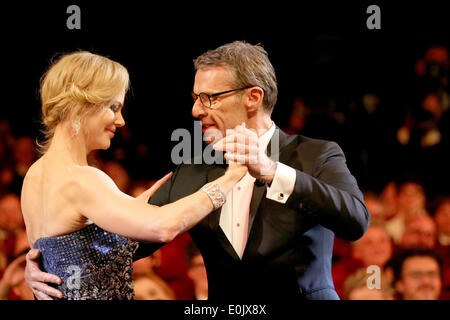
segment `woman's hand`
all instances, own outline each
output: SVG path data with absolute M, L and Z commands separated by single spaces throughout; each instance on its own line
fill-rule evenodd
M 226 172 L 227 175 L 231 175 L 239 181 L 239 180 L 243 178 L 248 171 L 248 167 L 245 165 L 231 161 L 229 161 L 228 169 Z
M 152 185 L 152 186 L 137 197 L 135 198 L 137 199 L 146 202 L 150 201 L 149 200 L 158 189 L 173 175 L 173 172 L 171 172 L 167 174 L 162 178 Z

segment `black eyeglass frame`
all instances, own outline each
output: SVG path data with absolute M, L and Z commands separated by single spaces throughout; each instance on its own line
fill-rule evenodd
M 190 92 L 195 104 L 195 101 L 202 95 L 203 95 L 207 96 L 209 100 L 209 106 L 206 106 L 200 98 L 200 100 L 203 106 L 204 106 L 207 108 L 212 108 L 212 102 L 211 98 L 214 97 L 229 93 L 254 87 L 255 86 L 245 86 L 247 87 L 238 88 L 212 94 L 209 94 L 202 92 L 198 94 L 193 93 L 195 92 Z

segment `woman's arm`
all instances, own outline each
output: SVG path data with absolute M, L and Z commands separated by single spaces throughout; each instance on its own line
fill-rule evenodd
M 150 205 L 140 199 L 134 198 L 120 191 L 111 179 L 103 172 L 93 167 L 80 167 L 64 188 L 64 193 L 68 199 L 77 209 L 81 214 L 91 220 L 101 228 L 123 236 L 140 240 L 156 242 L 168 242 L 172 240 L 179 234 L 185 231 L 193 226 L 215 209 L 210 198 L 204 191 L 200 190 L 191 195 L 170 204 L 160 207 Z M 247 172 L 247 168 L 239 165 L 233 165 L 223 176 L 212 182 L 220 186 L 226 195 L 232 188 Z

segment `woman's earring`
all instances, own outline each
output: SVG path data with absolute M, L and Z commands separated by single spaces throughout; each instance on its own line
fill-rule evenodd
M 77 118 L 72 121 L 72 126 L 75 132 L 75 135 L 78 135 L 79 132 L 81 127 L 81 121 L 80 117 L 75 117 Z

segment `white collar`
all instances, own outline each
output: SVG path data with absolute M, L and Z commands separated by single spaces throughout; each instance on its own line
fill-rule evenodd
M 274 122 L 272 120 L 272 124 L 270 128 L 264 133 L 260 136 L 258 138 L 259 143 L 261 148 L 264 150 L 266 150 L 269 143 L 275 131 L 275 129 L 276 127 Z

